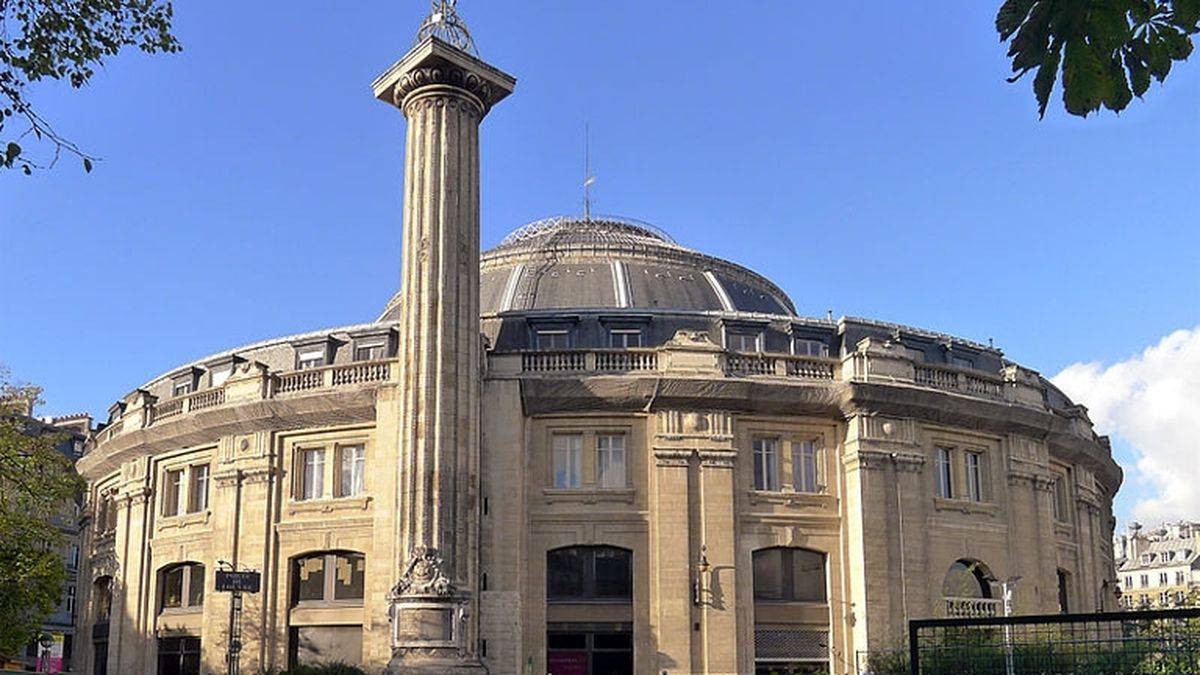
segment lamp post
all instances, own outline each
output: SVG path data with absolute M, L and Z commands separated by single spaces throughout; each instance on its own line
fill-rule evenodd
M 1014 576 L 1001 583 L 1003 602 L 1003 611 L 1006 618 L 1011 616 L 1012 612 L 1012 604 L 1013 594 L 1017 583 L 1023 577 L 1019 576 Z M 1006 673 L 1009 675 L 1014 675 L 1015 670 L 1012 643 L 1011 625 L 1006 623 L 1004 627 Z

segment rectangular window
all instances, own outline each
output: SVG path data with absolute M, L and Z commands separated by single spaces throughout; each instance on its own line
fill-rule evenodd
M 597 468 L 598 472 L 597 481 L 598 486 L 602 488 L 624 488 L 626 484 L 626 466 L 625 435 L 599 435 L 597 439 Z
M 368 343 L 360 344 L 355 347 L 354 361 L 364 361 L 379 360 L 386 357 L 386 344 L 383 342 Z
M 955 367 L 963 369 L 972 369 L 974 365 L 972 359 L 955 356 L 952 359 L 952 363 Z
M 205 464 L 191 466 L 188 512 L 195 513 L 203 511 L 207 508 L 209 475 L 209 465 Z
M 76 586 L 72 585 L 68 585 L 66 588 L 64 607 L 66 612 L 73 615 L 75 611 L 76 601 Z
M 536 333 L 536 349 L 541 350 L 556 350 L 567 349 L 570 347 L 569 340 L 569 332 L 566 330 L 538 330 Z
M 747 352 L 752 353 L 761 351 L 760 346 L 760 333 L 758 332 L 729 330 L 726 335 L 726 348 L 731 351 L 738 352 Z
M 1162 586 L 1168 585 L 1168 573 L 1162 571 L 1159 575 L 1159 585 L 1164 585 Z
M 610 331 L 610 346 L 614 348 L 637 348 L 642 346 L 641 331 L 637 329 L 614 329 Z
M 172 393 L 173 397 L 183 396 L 192 392 L 193 388 L 192 382 L 187 380 L 182 381 L 177 381 L 173 384 Z
M 80 549 L 79 544 L 71 544 L 69 548 L 68 559 L 68 566 L 73 569 L 77 568 L 79 563 Z
M 1182 571 L 1177 571 L 1175 574 L 1175 581 L 1176 585 L 1183 585 L 1186 581 L 1186 574 Z
M 323 448 L 302 449 L 299 454 L 301 469 L 300 500 L 318 499 L 324 497 L 324 472 L 325 452 Z
M 333 600 L 360 600 L 364 599 L 365 575 L 365 558 L 360 555 L 337 555 L 331 556 L 334 565 L 333 586 Z
M 581 434 L 555 434 L 552 441 L 553 483 L 555 488 L 571 489 L 582 487 L 582 442 L 583 438 Z
M 954 498 L 952 465 L 951 462 L 951 451 L 949 448 L 939 447 L 936 448 L 935 467 L 937 474 L 937 496 L 948 499 Z
M 1058 522 L 1069 522 L 1068 499 L 1066 480 L 1064 476 L 1058 475 L 1054 481 L 1052 498 L 1052 508 L 1054 520 Z
M 321 367 L 325 365 L 325 351 L 322 347 L 318 349 L 310 349 L 299 352 L 297 358 L 298 369 L 308 369 Z
M 1147 588 L 1149 585 L 1149 574 L 1141 574 L 1139 579 L 1141 588 Z
M 965 459 L 966 479 L 967 497 L 972 501 L 980 502 L 983 501 L 982 485 L 982 457 L 980 453 L 974 452 L 965 452 Z
M 365 448 L 361 445 L 339 447 L 339 496 L 344 497 L 358 495 L 364 491 L 365 477 Z
M 166 471 L 164 475 L 164 483 L 162 513 L 165 516 L 173 516 L 177 515 L 181 512 L 180 503 L 182 497 L 183 477 L 183 469 Z
M 818 450 L 815 441 L 805 441 L 792 444 L 792 470 L 793 488 L 796 492 L 811 493 L 816 493 L 820 490 L 818 476 Z
M 798 338 L 793 341 L 795 355 L 817 357 L 828 357 L 829 353 L 828 345 L 824 341 L 809 339 Z
M 754 472 L 754 489 L 765 491 L 779 491 L 778 471 L 779 453 L 779 438 L 759 438 L 754 440 L 753 450 Z

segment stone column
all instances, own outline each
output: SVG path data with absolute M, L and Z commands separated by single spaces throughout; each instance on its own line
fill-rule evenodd
M 390 594 L 393 656 L 389 672 L 467 672 L 482 668 L 477 655 L 478 602 L 477 587 L 479 426 L 481 378 L 479 312 L 479 124 L 492 106 L 511 92 L 516 80 L 437 37 L 426 38 L 374 83 L 375 96 L 400 108 L 408 120 L 406 147 L 403 226 L 402 311 L 400 322 L 399 446 L 400 456 L 399 580 Z

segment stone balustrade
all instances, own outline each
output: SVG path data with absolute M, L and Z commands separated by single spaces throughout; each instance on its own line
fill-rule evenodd
M 269 398 L 294 396 L 337 388 L 367 385 L 392 381 L 397 371 L 394 360 L 379 360 L 336 365 L 281 373 L 269 373 L 264 366 L 247 369 L 247 374 L 239 378 L 232 378 L 223 385 L 160 401 L 141 392 L 136 405 L 128 409 L 122 417 L 115 420 L 98 433 L 95 443 L 102 444 L 129 430 L 146 428 L 180 416 L 225 405 Z
M 949 618 L 990 618 L 998 616 L 1002 613 L 1002 600 L 990 598 L 977 598 L 943 597 L 945 616 Z

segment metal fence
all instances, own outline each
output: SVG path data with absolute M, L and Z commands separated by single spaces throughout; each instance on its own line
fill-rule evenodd
M 895 674 L 933 675 L 1200 675 L 1200 608 L 1173 610 L 1084 614 L 1065 614 L 964 619 L 932 619 L 911 621 L 909 625 L 909 655 L 904 669 L 895 659 Z M 894 675 L 882 669 L 873 670 L 876 675 Z

